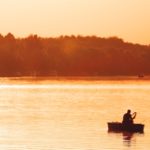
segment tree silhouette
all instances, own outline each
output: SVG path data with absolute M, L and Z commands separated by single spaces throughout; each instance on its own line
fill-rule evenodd
M 102 38 L 94 36 L 65 36 L 61 36 L 57 38 L 43 38 L 36 35 L 31 35 L 25 38 L 15 38 L 13 34 L 9 33 L 5 36 L 0 34 L 0 76 L 63 76 L 96 76 L 105 75 L 109 76 L 114 75 L 134 75 L 143 74 L 150 75 L 150 45 L 143 45 L 124 42 L 123 40 L 116 37 Z

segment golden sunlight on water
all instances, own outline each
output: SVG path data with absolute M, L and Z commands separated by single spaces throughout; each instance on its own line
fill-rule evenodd
M 0 149 L 5 150 L 69 150 L 67 149 L 76 150 L 115 150 L 119 149 L 145 150 L 149 149 L 150 145 L 149 141 L 150 139 L 150 110 L 149 112 L 150 104 L 150 98 L 149 94 L 150 90 L 150 81 L 148 80 L 92 80 L 37 80 L 18 80 L 1 79 L 0 92 Z M 112 133 L 108 133 L 107 128 L 107 121 L 121 121 L 123 113 L 125 113 L 128 108 L 137 112 L 137 117 L 134 122 L 145 123 L 145 129 L 144 134 Z

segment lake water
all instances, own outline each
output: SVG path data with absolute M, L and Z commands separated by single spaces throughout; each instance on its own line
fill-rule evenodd
M 112 79 L 87 80 L 59 79 L 60 80 L 52 79 L 39 79 L 25 78 L 21 79 L 13 78 L 1 78 L 0 81 L 0 150 L 148 150 L 150 147 L 150 80 L 128 79 L 118 79 L 120 80 Z M 113 133 L 108 133 L 107 128 L 107 121 L 122 121 L 122 116 L 129 108 L 137 113 L 136 123 L 145 123 L 144 134 L 135 133 L 137 134 Z

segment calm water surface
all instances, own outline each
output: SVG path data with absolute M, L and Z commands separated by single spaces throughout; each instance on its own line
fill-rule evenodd
M 105 80 L 67 80 L 63 79 L 59 80 L 48 80 L 18 79 L 14 80 L 5 78 L 1 78 L 0 81 L 0 150 L 148 150 L 150 146 L 150 80 Z M 138 113 L 135 122 L 145 124 L 144 134 L 113 133 L 107 133 L 107 121 L 122 121 L 122 114 L 129 108 Z

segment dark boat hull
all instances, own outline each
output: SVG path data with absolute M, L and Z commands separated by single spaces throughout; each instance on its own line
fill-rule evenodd
M 121 123 L 115 122 L 108 122 L 108 131 L 117 132 L 127 131 L 128 132 L 138 132 L 143 133 L 144 131 L 144 125 L 142 124 L 137 124 L 125 125 Z

